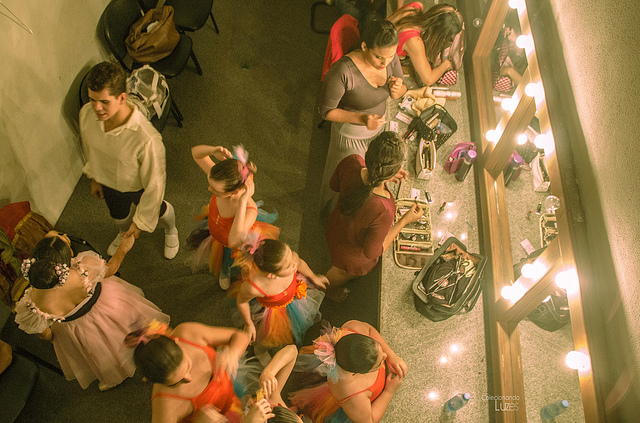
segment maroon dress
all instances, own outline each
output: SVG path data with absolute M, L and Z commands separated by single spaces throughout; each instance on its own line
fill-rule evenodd
M 337 204 L 329 218 L 327 229 L 327 239 L 332 260 L 332 265 L 345 271 L 349 274 L 358 276 L 365 275 L 373 269 L 383 252 L 383 242 L 393 223 L 393 218 L 395 211 L 395 202 L 392 196 L 385 198 L 373 193 L 353 217 L 344 216 L 340 212 Z M 347 157 L 340 162 L 333 175 L 330 182 L 330 188 L 339 193 L 340 198 L 355 188 L 364 185 L 361 178 L 361 171 L 365 166 L 364 160 L 361 156 L 353 154 Z

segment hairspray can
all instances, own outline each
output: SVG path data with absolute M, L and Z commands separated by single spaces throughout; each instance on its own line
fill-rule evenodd
M 456 172 L 456 179 L 459 181 L 464 181 L 471 167 L 477 156 L 477 152 L 474 150 L 467 150 L 464 156 L 463 161 Z
M 521 156 L 515 155 L 509 164 L 505 172 L 504 178 L 505 182 L 505 186 L 508 186 L 512 180 L 516 180 L 519 175 L 523 164 L 523 160 Z

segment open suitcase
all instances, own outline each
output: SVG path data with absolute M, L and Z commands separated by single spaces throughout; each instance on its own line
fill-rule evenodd
M 487 258 L 481 255 L 467 252 L 466 246 L 455 237 L 450 237 L 445 242 L 433 255 L 418 274 L 412 285 L 416 310 L 426 317 L 435 322 L 445 320 L 454 315 L 470 312 L 478 300 L 482 287 L 482 275 Z

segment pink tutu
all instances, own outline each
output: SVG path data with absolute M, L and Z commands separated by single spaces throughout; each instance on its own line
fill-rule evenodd
M 135 367 L 132 360 L 132 351 L 124 345 L 123 340 L 128 333 L 155 319 L 167 323 L 170 318 L 151 302 L 144 298 L 143 291 L 115 276 L 102 279 L 99 298 L 87 313 L 72 321 L 54 322 L 51 327 L 53 338 L 53 343 L 58 360 L 65 375 L 68 380 L 77 379 L 82 388 L 86 388 L 93 380 L 97 379 L 106 386 L 115 386 L 135 373 Z

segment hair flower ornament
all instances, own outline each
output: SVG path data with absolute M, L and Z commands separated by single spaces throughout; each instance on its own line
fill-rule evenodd
M 69 273 L 69 265 L 65 264 L 56 263 L 55 267 L 55 271 L 59 279 L 58 286 L 63 286 L 66 281 L 68 277 Z
M 21 268 L 21 272 L 23 276 L 27 281 L 28 279 L 28 273 L 32 264 L 35 263 L 36 259 L 34 258 L 29 258 L 31 259 L 26 259 L 22 261 Z
M 322 375 L 324 375 L 333 382 L 337 382 L 341 375 L 338 371 L 338 367 L 335 355 L 335 345 L 342 336 L 342 330 L 339 328 L 334 327 L 330 328 L 327 328 L 327 332 L 314 340 L 314 353 L 322 363 L 315 370 Z

